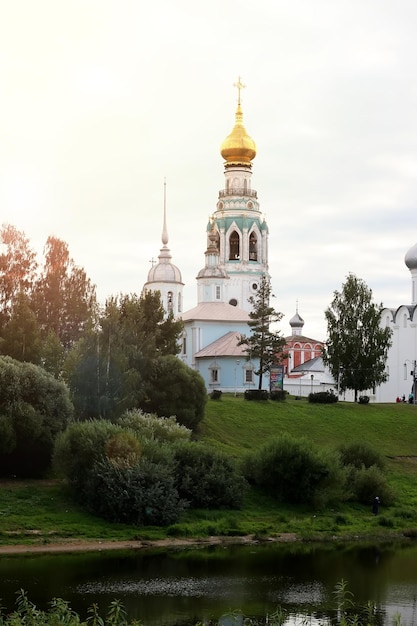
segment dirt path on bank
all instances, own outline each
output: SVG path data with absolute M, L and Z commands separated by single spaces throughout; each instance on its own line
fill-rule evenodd
M 80 541 L 78 540 L 52 543 L 26 545 L 22 544 L 16 545 L 0 545 L 0 555 L 47 553 L 59 553 L 103 551 L 128 549 L 131 550 L 137 550 L 158 547 L 170 549 L 185 547 L 219 545 L 230 545 L 234 544 L 243 545 L 253 545 L 261 543 L 252 536 L 246 536 L 242 537 L 211 537 L 204 539 L 177 539 L 173 538 L 151 541 L 143 540 L 121 541 L 107 541 L 93 540 Z M 267 542 L 291 542 L 296 541 L 296 535 L 291 533 L 286 533 L 276 537 L 263 540 L 262 543 Z

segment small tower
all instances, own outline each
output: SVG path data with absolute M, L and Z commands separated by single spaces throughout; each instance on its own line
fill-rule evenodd
M 297 309 L 295 315 L 291 318 L 289 322 L 291 329 L 291 335 L 294 336 L 302 335 L 303 325 L 304 327 L 304 321 L 301 317 L 298 312 L 298 306 L 297 304 Z
M 198 290 L 198 302 L 224 302 L 225 283 L 229 280 L 226 270 L 219 265 L 219 259 L 218 234 L 214 227 L 214 219 L 211 222 L 211 229 L 208 236 L 209 243 L 205 255 L 206 258 L 205 267 L 199 271 L 197 278 Z
M 407 251 L 404 261 L 406 265 L 410 271 L 412 279 L 412 305 L 417 305 L 417 243 Z
M 163 219 L 162 242 L 163 246 L 158 257 L 158 263 L 152 266 L 148 274 L 148 278 L 143 288 L 143 292 L 150 291 L 159 291 L 166 315 L 172 314 L 176 317 L 182 313 L 183 284 L 180 270 L 171 262 L 172 256 L 168 247 L 168 236 L 166 216 L 166 181 L 164 181 L 164 210 Z
M 256 145 L 244 127 L 241 103 L 241 91 L 244 87 L 239 77 L 235 86 L 238 90 L 238 99 L 234 127 L 221 146 L 221 154 L 224 160 L 225 186 L 219 192 L 216 210 L 207 228 L 208 251 L 214 244 L 217 249 L 217 267 L 222 273 L 215 282 L 213 275 L 209 281 L 203 269 L 197 276 L 199 302 L 205 301 L 209 289 L 219 295 L 221 302 L 231 304 L 249 312 L 252 309 L 248 299 L 256 293 L 262 276 L 268 276 L 268 227 L 261 215 L 256 191 L 251 189 L 252 161 L 256 155 Z

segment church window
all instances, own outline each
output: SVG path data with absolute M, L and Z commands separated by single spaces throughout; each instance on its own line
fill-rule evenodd
M 230 236 L 229 241 L 229 260 L 239 260 L 240 258 L 240 241 L 239 234 L 235 231 L 233 231 Z
M 248 368 L 248 369 L 245 370 L 245 382 L 248 383 L 253 383 L 253 370 Z
M 233 306 L 237 306 L 237 304 L 238 304 L 236 299 L 234 298 L 232 298 L 229 302 L 230 305 Z
M 178 312 L 181 312 L 182 310 L 182 302 L 181 293 L 179 293 L 178 296 Z
M 167 295 L 167 306 L 168 312 L 171 312 L 173 308 L 173 292 L 171 291 L 169 291 Z
M 186 336 L 183 336 L 182 341 L 182 351 L 183 355 L 186 355 L 187 353 L 187 340 Z
M 218 369 L 213 368 L 212 370 L 211 368 L 211 382 L 214 383 L 218 382 Z
M 257 240 L 256 233 L 252 232 L 249 238 L 249 260 L 252 261 L 257 261 Z
M 215 296 L 216 300 L 220 300 L 221 296 L 221 287 L 218 285 L 216 285 L 215 288 Z

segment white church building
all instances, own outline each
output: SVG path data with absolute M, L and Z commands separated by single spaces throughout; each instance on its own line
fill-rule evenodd
M 417 243 L 406 252 L 405 263 L 411 274 L 411 304 L 402 304 L 395 308 L 383 308 L 380 325 L 391 328 L 392 332 L 392 345 L 389 351 L 386 367 L 387 381 L 376 389 L 375 402 L 395 402 L 397 398 L 403 397 L 407 400 L 411 392 L 416 398 L 416 383 L 415 378 L 417 374 L 416 369 L 417 347 Z
M 204 266 L 197 274 L 197 305 L 189 311 L 182 312 L 183 286 L 180 270 L 173 264 L 168 244 L 165 201 L 162 240 L 163 246 L 158 257 L 158 263 L 151 268 L 143 290 L 159 291 L 166 311 L 182 318 L 184 325 L 180 357 L 187 365 L 200 372 L 208 390 L 239 393 L 251 388 L 257 388 L 259 380 L 255 373 L 258 363 L 247 358 L 245 347 L 237 345 L 241 335 L 251 333 L 248 325 L 250 308 L 249 297 L 256 294 L 263 276 L 268 276 L 268 227 L 261 213 L 257 193 L 252 187 L 252 162 L 256 155 L 256 145 L 244 127 L 241 103 L 241 90 L 243 86 L 239 79 L 237 84 L 238 98 L 234 127 L 221 146 L 220 152 L 224 162 L 224 185 L 218 196 L 214 212 L 207 226 L 207 246 Z M 269 387 L 269 378 L 264 376 L 264 386 Z

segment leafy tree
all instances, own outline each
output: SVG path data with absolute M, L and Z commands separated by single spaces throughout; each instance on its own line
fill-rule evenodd
M 375 304 L 372 299 L 372 291 L 365 282 L 354 275 L 349 274 L 341 292 L 335 291 L 333 300 L 329 308 L 325 312 L 328 331 L 328 339 L 323 350 L 323 360 L 329 367 L 342 392 L 348 389 L 353 389 L 357 402 L 358 392 L 372 388 L 386 381 L 387 376 L 385 369 L 388 350 L 391 345 L 391 330 L 387 327 L 381 328 L 380 323 L 383 304 Z
M 208 397 L 204 381 L 199 373 L 186 365 L 176 357 L 171 355 L 158 358 L 153 361 L 149 370 L 146 374 L 145 384 L 146 396 L 140 405 L 143 410 L 155 413 L 160 416 L 167 416 L 174 415 L 179 423 L 194 431 L 204 416 L 205 405 Z
M 16 296 L 11 306 L 10 317 L 3 327 L 0 343 L 0 352 L 17 360 L 31 362 L 37 364 L 41 364 L 42 344 L 40 329 L 35 314 L 30 306 L 29 297 L 22 290 Z
M 31 293 L 36 274 L 37 266 L 36 255 L 29 245 L 29 241 L 26 237 L 23 232 L 17 230 L 14 226 L 8 225 L 2 225 L 0 232 L 0 241 L 3 245 L 4 252 L 0 253 L 0 321 L 2 324 L 9 319 L 12 307 L 16 296 L 22 293 L 28 295 Z
M 271 324 L 279 322 L 282 319 L 283 315 L 270 306 L 271 287 L 269 279 L 264 275 L 261 280 L 259 288 L 256 296 L 251 296 L 248 301 L 252 305 L 253 309 L 249 314 L 250 320 L 248 324 L 252 331 L 249 336 L 242 335 L 238 345 L 245 345 L 248 358 L 255 359 L 259 359 L 259 368 L 255 372 L 259 377 L 259 384 L 258 389 L 261 390 L 262 386 L 263 375 L 270 371 L 271 367 L 281 362 L 284 357 L 285 338 L 276 331 L 271 330 Z
M 43 369 L 33 364 L 20 362 L 7 357 L 0 357 L 0 475 L 5 476 L 15 475 L 29 477 L 38 477 L 49 468 L 55 439 L 59 433 L 65 429 L 72 416 L 73 409 L 66 386 L 55 379 Z
M 41 274 L 34 285 L 34 305 L 39 322 L 45 334 L 51 331 L 55 333 L 64 347 L 68 348 L 80 338 L 86 325 L 96 313 L 96 301 L 95 288 L 87 277 L 83 269 L 75 265 L 74 261 L 70 258 L 67 244 L 57 238 L 49 236 L 44 249 L 45 261 Z
M 159 294 L 147 293 L 140 297 L 135 294 L 109 298 L 97 326 L 89 328 L 68 358 L 66 368 L 69 385 L 72 391 L 77 414 L 81 417 L 104 417 L 115 419 L 128 409 L 141 407 L 147 409 L 143 404 L 154 384 L 150 383 L 145 391 L 146 381 L 150 379 L 155 359 L 178 352 L 178 337 L 182 331 L 182 323 L 172 317 L 164 318 L 164 311 Z M 176 359 L 175 364 L 181 363 Z

